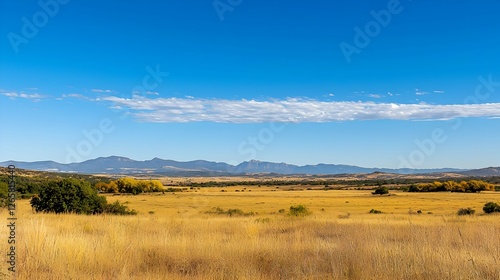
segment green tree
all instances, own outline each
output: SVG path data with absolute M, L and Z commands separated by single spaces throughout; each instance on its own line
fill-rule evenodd
M 70 178 L 57 181 L 49 182 L 47 186 L 41 190 L 40 194 L 35 196 L 31 199 L 30 203 L 36 212 L 70 213 L 85 214 L 97 214 L 102 213 L 107 203 L 105 198 L 98 195 L 96 190 L 86 181 Z

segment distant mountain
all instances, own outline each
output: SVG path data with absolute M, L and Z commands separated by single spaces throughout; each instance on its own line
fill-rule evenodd
M 283 174 L 337 175 L 340 174 L 355 174 L 379 172 L 401 174 L 443 173 L 448 172 L 463 173 L 472 172 L 475 170 L 466 170 L 446 168 L 440 169 L 403 169 L 369 168 L 347 165 L 323 164 L 299 166 L 285 163 L 276 163 L 253 160 L 243 162 L 235 166 L 225 163 L 200 160 L 184 162 L 154 158 L 150 160 L 140 161 L 133 160 L 125 157 L 112 156 L 108 157 L 101 157 L 78 163 L 63 164 L 52 161 L 26 162 L 11 161 L 1 162 L 0 166 L 14 165 L 18 168 L 41 171 L 70 172 L 86 174 L 157 174 L 172 175 L 195 176 L 199 175 L 208 176 L 264 173 Z M 500 168 L 490 168 L 483 171 L 477 171 L 486 174 L 499 174 Z
M 460 173 L 468 176 L 479 177 L 485 177 L 496 176 L 500 176 L 500 167 L 490 167 L 486 168 L 473 170 L 464 171 L 458 173 Z

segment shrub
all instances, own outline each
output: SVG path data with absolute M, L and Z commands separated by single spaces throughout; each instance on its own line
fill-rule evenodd
M 376 188 L 374 192 L 371 193 L 374 195 L 380 195 L 389 194 L 389 189 L 386 187 L 380 186 Z
M 311 211 L 308 210 L 306 206 L 302 205 L 297 205 L 295 206 L 290 206 L 289 213 L 289 215 L 294 216 L 306 216 L 311 214 Z
M 227 215 L 231 217 L 236 216 L 249 216 L 254 215 L 257 213 L 251 212 L 246 212 L 246 214 L 243 210 L 239 209 L 228 209 L 227 211 L 219 207 L 215 207 L 217 208 L 213 208 L 212 211 L 207 211 L 204 213 L 208 214 Z
M 104 208 L 104 213 L 108 214 L 123 215 L 136 215 L 137 213 L 138 212 L 133 209 L 131 210 L 126 206 L 117 201 L 115 201 L 115 202 L 111 204 L 107 204 Z
M 350 213 L 346 213 L 345 215 L 338 215 L 338 218 L 341 219 L 349 219 L 351 215 Z
M 475 210 L 471 208 L 460 208 L 457 213 L 459 215 L 473 215 L 475 214 Z
M 369 213 L 375 214 L 379 214 L 383 213 L 383 212 L 379 210 L 371 209 Z
M 500 205 L 496 203 L 492 202 L 489 202 L 484 205 L 483 210 L 486 214 L 488 214 L 496 212 L 500 212 Z

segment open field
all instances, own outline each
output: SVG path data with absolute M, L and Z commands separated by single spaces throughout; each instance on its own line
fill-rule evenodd
M 273 187 L 229 187 L 225 188 L 204 188 L 187 192 L 130 196 L 106 196 L 109 202 L 119 200 L 140 213 L 136 216 L 91 216 L 40 214 L 32 213 L 27 200 L 18 201 L 18 279 L 500 279 L 500 215 L 482 215 L 482 206 L 489 201 L 500 201 L 500 192 L 485 192 L 477 194 L 453 193 L 416 193 L 392 192 L 392 196 L 373 196 L 369 191 L 321 190 L 285 191 Z M 299 204 L 305 205 L 313 212 L 308 217 L 292 217 L 278 211 Z M 215 206 L 224 209 L 238 209 L 254 215 L 235 216 L 208 214 Z M 475 208 L 477 214 L 470 217 L 457 216 L 456 211 L 463 207 Z M 371 209 L 381 210 L 385 214 L 368 214 Z M 6 240 L 6 230 L 1 230 L 1 240 Z M 7 214 L 5 210 L 1 213 L 4 220 Z M 419 211 L 423 214 L 410 214 Z

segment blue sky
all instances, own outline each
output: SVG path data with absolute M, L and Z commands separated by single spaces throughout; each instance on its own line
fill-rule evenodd
M 500 165 L 500 58 L 498 54 L 500 23 L 497 18 L 500 3 L 494 0 L 466 1 L 319 1 L 274 1 L 248 0 L 185 1 L 108 1 L 42 0 L 38 1 L 3 1 L 0 5 L 0 99 L 0 160 L 53 160 L 64 163 L 85 160 L 101 156 L 118 155 L 140 160 L 156 157 L 183 161 L 199 159 L 237 163 L 250 159 L 297 164 L 337 163 L 373 167 L 438 168 L 442 167 L 475 168 Z

